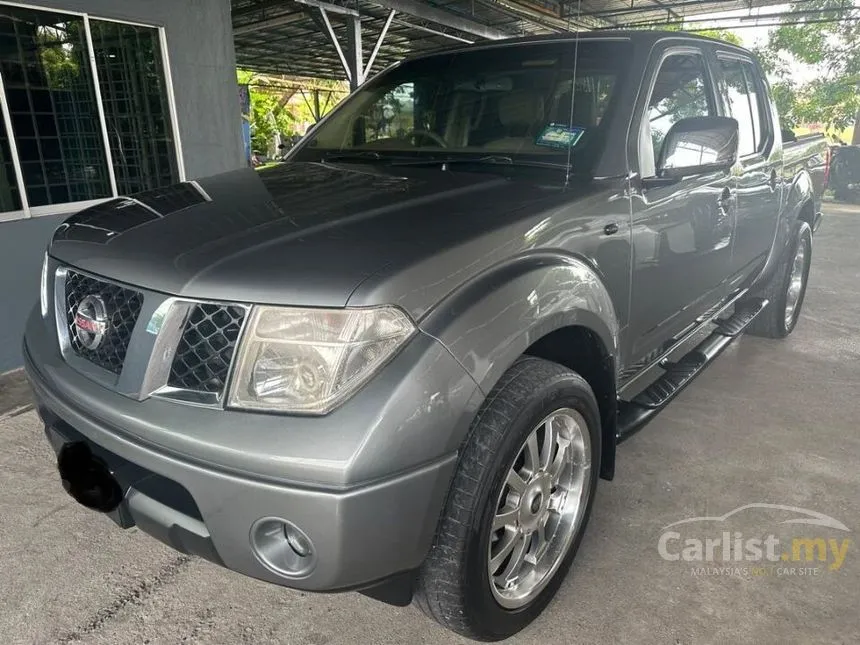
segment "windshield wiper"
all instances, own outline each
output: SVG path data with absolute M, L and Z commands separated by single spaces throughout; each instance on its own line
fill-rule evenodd
M 322 160 L 322 162 L 344 160 L 381 161 L 391 159 L 381 156 L 378 152 L 370 151 L 352 151 L 350 152 L 339 152 L 326 154 Z
M 567 170 L 571 167 L 566 164 L 531 160 L 515 159 L 509 156 L 494 155 L 479 157 L 433 157 L 391 162 L 392 166 L 428 165 L 437 164 L 469 164 L 543 168 Z

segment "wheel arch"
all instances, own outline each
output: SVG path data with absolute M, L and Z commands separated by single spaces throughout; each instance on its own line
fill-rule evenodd
M 812 178 L 807 170 L 802 170 L 796 174 L 788 189 L 788 193 L 786 205 L 786 215 L 789 230 L 797 219 L 802 219 L 813 226 L 816 212 L 816 196 Z
M 600 474 L 602 478 L 610 480 L 614 477 L 614 469 L 617 426 L 617 398 L 616 365 L 614 357 L 594 331 L 584 325 L 570 325 L 554 330 L 537 340 L 525 350 L 524 354 L 559 363 L 583 377 L 592 389 L 598 402 L 601 419 L 601 451 Z
M 797 219 L 808 223 L 811 229 L 815 228 L 816 213 L 813 200 L 811 198 L 802 204 L 797 216 Z
M 464 285 L 438 305 L 419 323 L 422 330 L 440 341 L 472 376 L 485 396 L 520 356 L 531 355 L 557 362 L 579 373 L 593 389 L 600 405 L 602 428 L 601 477 L 611 479 L 614 473 L 616 417 L 616 371 L 620 347 L 619 337 L 620 331 L 613 300 L 598 270 L 583 258 L 557 251 L 546 251 L 515 258 Z
M 805 170 L 798 172 L 786 189 L 787 193 L 779 217 L 771 248 L 765 263 L 759 275 L 751 286 L 754 290 L 772 278 L 781 258 L 791 243 L 793 233 L 798 221 L 807 222 L 811 228 L 815 230 L 817 215 L 816 200 L 811 175 Z

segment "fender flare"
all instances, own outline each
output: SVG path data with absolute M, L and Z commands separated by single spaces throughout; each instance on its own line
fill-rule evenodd
M 620 329 L 614 303 L 598 271 L 581 258 L 558 251 L 542 251 L 518 256 L 487 270 L 451 293 L 418 321 L 421 330 L 441 342 L 472 376 L 483 392 L 488 393 L 506 370 L 533 343 L 555 330 L 574 325 L 585 327 L 595 333 L 610 356 L 618 357 Z
M 786 217 L 792 225 L 808 202 L 813 204 L 813 210 L 815 207 L 815 193 L 812 179 L 807 170 L 802 170 L 796 175 L 791 183 L 788 187 L 786 198 Z
M 813 210 L 815 209 L 815 196 L 812 179 L 806 170 L 801 170 L 793 179 L 791 183 L 786 186 L 783 204 L 769 255 L 758 277 L 754 282 L 753 287 L 764 284 L 770 279 L 779 263 L 780 258 L 791 241 L 792 234 L 795 226 L 807 204 L 812 204 Z
M 608 395 L 602 430 L 601 476 L 608 480 L 613 477 L 616 445 L 616 393 L 620 345 L 620 329 L 613 301 L 598 271 L 583 259 L 560 252 L 544 251 L 516 257 L 483 273 L 450 294 L 418 322 L 422 331 L 438 340 L 474 379 L 484 399 L 507 370 L 534 343 L 554 331 L 571 326 L 583 327 L 596 335 L 609 359 L 608 368 L 611 372 L 611 390 Z

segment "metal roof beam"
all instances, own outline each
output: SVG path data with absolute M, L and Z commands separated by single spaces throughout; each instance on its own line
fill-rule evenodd
M 280 16 L 238 26 L 233 28 L 233 35 L 237 36 L 262 30 L 285 25 L 304 20 L 305 18 L 304 14 L 300 12 Z
M 322 26 L 324 31 L 327 35 L 330 42 L 333 46 L 339 58 L 348 80 L 352 85 L 353 80 L 352 71 L 339 42 L 327 14 L 326 9 L 320 7 L 320 12 L 322 20 Z M 316 16 L 311 17 L 316 18 Z
M 464 33 L 491 40 L 496 40 L 513 37 L 513 35 L 446 10 L 438 8 L 417 0 L 372 0 L 377 4 L 388 9 L 420 18 Z
M 551 31 L 559 32 L 572 31 L 579 28 L 588 29 L 596 26 L 593 21 L 585 19 L 578 13 L 564 18 L 551 15 L 537 10 L 533 7 L 511 0 L 477 0 L 480 4 L 499 12 L 509 17 L 519 19 Z
M 396 13 L 394 10 L 391 10 L 378 37 L 367 63 L 363 73 L 364 78 L 368 78 L 373 65 Z
M 292 0 L 297 3 L 329 12 L 356 17 L 360 17 L 358 11 L 347 7 L 317 0 Z

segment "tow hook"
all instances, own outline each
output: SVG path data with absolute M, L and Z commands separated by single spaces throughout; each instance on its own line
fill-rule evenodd
M 94 456 L 86 443 L 80 441 L 63 444 L 58 454 L 58 467 L 63 487 L 74 499 L 85 507 L 105 513 L 113 511 L 122 502 L 123 495 L 120 485 L 102 460 Z

